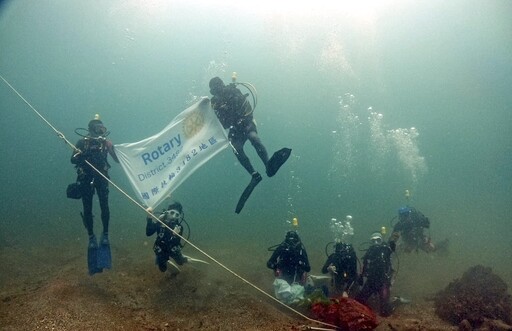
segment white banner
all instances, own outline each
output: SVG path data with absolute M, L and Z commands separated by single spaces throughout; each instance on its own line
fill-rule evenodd
M 209 97 L 202 97 L 200 101 L 185 110 L 172 120 L 160 133 L 135 143 L 115 144 L 115 152 L 137 195 L 144 205 L 155 208 L 166 198 L 195 171 L 218 153 L 228 146 L 229 142 L 225 132 L 210 105 Z

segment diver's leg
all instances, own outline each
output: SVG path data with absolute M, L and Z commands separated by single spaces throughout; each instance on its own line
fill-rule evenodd
M 233 131 L 230 131 L 230 140 L 235 151 L 236 156 L 240 163 L 252 177 L 251 181 L 242 194 L 239 200 L 235 209 L 235 213 L 240 213 L 244 206 L 247 200 L 258 183 L 262 180 L 262 176 L 254 169 L 249 159 L 245 153 L 243 147 L 247 139 L 246 133 L 241 133 Z
M 429 236 L 424 235 L 421 247 L 421 249 L 427 253 L 430 253 L 435 251 L 436 249 L 436 247 L 432 242 Z
M 161 251 L 161 252 L 156 254 L 156 264 L 157 264 L 159 269 L 161 272 L 165 272 L 167 269 L 167 261 L 169 257 L 169 255 L 167 252 Z
M 366 304 L 371 295 L 372 295 L 373 291 L 372 287 L 371 287 L 369 281 L 368 283 L 368 279 L 363 286 L 361 290 L 357 295 L 355 299 L 361 303 Z
M 237 158 L 241 165 L 245 168 L 247 172 L 253 176 L 257 173 L 253 167 L 249 159 L 245 153 L 243 147 L 245 143 L 246 139 L 234 136 L 233 136 L 231 140 L 232 145 L 235 150 L 235 154 Z
M 85 227 L 88 233 L 89 237 L 94 236 L 93 227 L 92 203 L 93 195 L 93 189 L 88 187 L 88 183 L 83 185 L 88 188 L 82 190 L 82 201 L 83 207 L 82 220 Z
M 109 227 L 110 213 L 109 208 L 108 197 L 109 193 L 108 182 L 103 178 L 97 178 L 96 181 L 97 184 L 96 189 L 98 196 L 100 205 L 101 213 L 101 217 L 103 228 L 103 233 L 108 235 Z
M 251 143 L 255 149 L 258 155 L 264 164 L 266 168 L 269 160 L 269 159 L 267 151 L 265 147 L 262 143 L 261 140 L 258 135 L 256 130 L 254 129 L 255 130 L 249 132 L 248 134 L 248 138 Z
M 92 198 L 93 200 L 93 188 L 90 184 L 90 181 L 88 181 L 84 184 L 82 184 L 82 194 L 83 212 L 82 217 L 83 223 L 88 233 L 89 237 L 89 241 L 87 249 L 87 260 L 89 275 L 94 275 L 94 274 L 102 271 L 97 265 L 97 253 L 98 247 L 96 238 L 93 231 Z
M 109 221 L 110 215 L 108 203 L 108 182 L 103 178 L 97 178 L 96 183 L 97 184 L 96 189 L 100 203 L 102 224 L 103 226 L 103 232 L 100 239 L 100 244 L 98 250 L 98 255 L 97 260 L 98 268 L 103 269 L 111 269 L 112 265 L 112 261 L 110 245 L 108 235 L 109 225 Z
M 187 258 L 182 254 L 180 246 L 173 246 L 170 253 L 170 257 L 174 259 L 178 265 L 182 265 L 187 262 Z
M 379 291 L 380 315 L 385 317 L 390 316 L 393 310 L 393 308 L 390 301 L 390 289 L 389 285 L 383 285 Z

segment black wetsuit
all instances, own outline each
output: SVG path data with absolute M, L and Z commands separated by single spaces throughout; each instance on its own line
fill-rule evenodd
M 104 233 L 108 233 L 110 216 L 108 197 L 109 192 L 108 181 L 99 174 L 85 162 L 86 160 L 109 179 L 108 170 L 110 166 L 107 159 L 109 153 L 116 163 L 119 161 L 115 153 L 111 142 L 103 138 L 85 137 L 77 142 L 76 146 L 82 153 L 74 153 L 71 158 L 71 163 L 76 165 L 77 173 L 77 182 L 79 185 L 82 197 L 83 209 L 83 223 L 87 230 L 90 237 L 94 235 L 93 228 L 92 201 L 95 190 L 99 200 L 101 212 L 101 217 Z
M 216 115 L 225 129 L 229 129 L 228 135 L 231 143 L 236 151 L 235 154 L 241 165 L 252 175 L 255 171 L 249 159 L 245 153 L 243 148 L 246 141 L 249 140 L 254 147 L 258 155 L 266 167 L 269 159 L 268 154 L 258 135 L 256 125 L 253 118 L 251 104 L 246 100 L 248 95 L 243 95 L 239 89 L 234 84 L 230 84 L 223 87 L 221 92 L 211 98 L 211 103 Z
M 391 263 L 391 257 L 392 251 L 388 244 L 383 243 L 373 245 L 368 249 L 363 258 L 363 265 L 362 276 L 366 277 L 364 284 L 356 299 L 365 305 L 372 294 L 379 294 L 380 312 L 381 316 L 389 316 L 392 311 L 392 307 L 390 303 L 390 290 L 393 271 Z
M 267 263 L 267 267 L 274 270 L 276 272 L 276 276 L 285 280 L 290 284 L 297 282 L 303 284 L 305 280 L 305 276 L 311 269 L 306 251 L 302 243 L 300 243 L 293 247 L 284 242 L 279 245 L 273 253 Z
M 329 272 L 328 268 L 332 263 L 336 268 L 336 272 L 332 278 L 335 291 L 337 295 L 349 290 L 357 279 L 357 257 L 352 245 L 347 244 L 343 244 L 343 248 L 329 255 L 321 271 L 325 274 Z
M 146 235 L 150 236 L 157 232 L 157 236 L 153 248 L 156 255 L 156 262 L 161 272 L 165 272 L 167 269 L 167 261 L 169 258 L 173 258 L 179 266 L 187 262 L 187 258 L 182 255 L 181 249 L 182 247 L 181 242 L 181 238 L 160 223 L 153 222 L 151 218 L 147 218 Z M 160 218 L 172 229 L 181 235 L 183 234 L 183 228 L 180 221 L 171 220 L 173 221 L 166 220 L 164 216 Z
M 434 250 L 435 247 L 431 244 L 429 237 L 424 233 L 424 229 L 428 229 L 430 226 L 430 219 L 414 208 L 410 208 L 410 212 L 399 215 L 399 220 L 395 226 L 394 226 L 390 241 L 394 243 L 398 241 L 401 235 L 404 245 L 404 250 L 407 252 L 420 249 L 426 252 L 430 252 Z

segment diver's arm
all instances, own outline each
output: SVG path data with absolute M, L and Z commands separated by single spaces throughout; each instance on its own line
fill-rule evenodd
M 158 224 L 154 222 L 152 218 L 148 217 L 147 220 L 146 231 L 146 235 L 149 236 L 153 235 L 157 230 L 158 228 Z
M 75 146 L 76 149 L 74 150 L 70 160 L 72 164 L 76 164 L 75 165 L 83 163 L 85 157 L 83 153 L 84 146 L 84 142 L 82 139 L 78 141 Z
M 117 163 L 119 163 L 119 160 L 115 152 L 114 146 L 113 145 L 111 141 L 106 141 L 106 145 L 108 153 L 110 154 L 113 160 Z
M 303 252 L 302 257 L 303 268 L 306 272 L 310 272 L 311 270 L 311 265 L 310 267 L 309 261 L 306 250 L 304 249 L 301 251 Z
M 363 258 L 363 266 L 361 272 L 361 276 L 364 277 L 366 276 L 367 272 L 368 263 L 369 257 L 369 251 L 367 251 Z
M 389 245 L 392 251 L 394 252 L 396 248 L 396 242 L 399 240 L 400 236 L 400 232 L 402 231 L 403 223 L 399 222 L 395 225 L 395 226 L 389 240 Z
M 278 258 L 281 253 L 281 248 L 280 246 L 276 248 L 276 249 L 271 256 L 267 263 L 267 268 L 275 270 L 277 267 L 277 260 Z
M 322 273 L 325 274 L 329 272 L 328 268 L 332 263 L 332 258 L 333 254 L 331 254 L 326 261 L 324 265 L 321 270 Z

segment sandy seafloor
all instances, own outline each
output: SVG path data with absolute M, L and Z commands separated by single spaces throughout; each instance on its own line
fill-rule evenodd
M 24 242 L 6 239 L 5 244 L 0 250 L 0 259 L 3 263 L 0 281 L 0 329 L 5 330 L 294 330 L 303 325 L 323 327 L 304 319 L 281 306 L 216 265 L 190 264 L 182 267 L 181 273 L 169 272 L 161 274 L 153 263 L 151 248 L 152 240 L 140 240 L 140 248 L 127 249 L 125 244 L 132 240 L 119 234 L 111 236 L 114 269 L 92 276 L 87 275 L 85 256 L 85 242 L 82 236 L 52 242 L 32 238 Z M 411 304 L 400 306 L 391 317 L 380 320 L 377 330 L 457 330 L 435 315 L 430 290 L 418 288 L 417 295 Z M 215 249 L 216 256 L 230 262 L 228 268 L 247 258 L 255 248 L 242 244 L 235 250 L 230 246 L 220 247 L 218 243 Z M 271 293 L 272 274 L 268 269 L 256 267 L 244 270 L 235 271 L 252 281 L 255 285 Z M 199 257 L 199 253 L 186 246 L 185 253 Z M 265 265 L 265 255 L 254 261 L 255 265 Z

